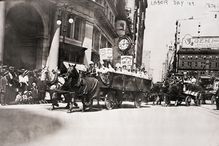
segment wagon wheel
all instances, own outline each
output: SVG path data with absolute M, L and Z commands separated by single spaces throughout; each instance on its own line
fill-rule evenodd
M 199 92 L 197 96 L 195 96 L 194 101 L 196 106 L 199 106 L 200 104 L 200 98 L 201 94 Z
M 113 109 L 115 105 L 113 93 L 112 92 L 108 92 L 105 97 L 105 104 L 107 109 L 109 110 Z
M 142 99 L 139 93 L 135 98 L 134 103 L 134 104 L 136 108 L 140 108 L 141 106 Z
M 121 107 L 123 101 L 122 98 L 118 98 L 116 102 L 117 107 Z
M 215 95 L 212 95 L 211 100 L 211 104 L 214 104 L 216 101 Z
M 190 106 L 191 101 L 191 97 L 190 96 L 186 96 L 185 101 L 186 105 L 189 106 Z
M 122 105 L 123 99 L 123 93 L 122 93 L 118 91 L 116 93 L 116 106 L 119 107 Z

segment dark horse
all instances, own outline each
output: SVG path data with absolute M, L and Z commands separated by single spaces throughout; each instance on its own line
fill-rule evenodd
M 182 88 L 182 83 L 180 82 L 173 82 L 169 84 L 169 86 L 167 94 L 165 97 L 165 103 L 166 105 L 170 105 L 170 101 L 172 100 L 175 101 L 175 105 L 177 105 L 182 102 L 182 91 L 183 93 Z
M 63 91 L 67 91 L 65 98 L 67 97 L 67 102 L 69 106 L 69 112 L 71 112 L 73 108 L 73 105 L 75 105 L 75 98 L 79 99 L 81 100 L 83 105 L 83 109 L 81 110 L 85 111 L 87 107 L 91 107 L 92 103 L 93 103 L 93 99 L 97 99 L 98 101 L 98 106 L 99 104 L 99 95 L 100 91 L 99 82 L 96 78 L 92 77 L 83 77 L 82 74 L 77 71 L 76 66 L 77 65 L 70 65 L 64 78 L 65 78 L 65 83 L 62 85 L 61 90 Z

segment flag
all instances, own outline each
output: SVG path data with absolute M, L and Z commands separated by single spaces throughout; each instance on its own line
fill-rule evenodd
M 50 72 L 54 69 L 54 70 L 58 68 L 58 63 L 59 47 L 60 31 L 60 27 L 58 27 L 55 32 L 51 45 L 49 55 L 47 59 L 46 66 Z

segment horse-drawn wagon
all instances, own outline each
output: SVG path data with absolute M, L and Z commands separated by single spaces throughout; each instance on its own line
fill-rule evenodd
M 204 104 L 206 103 L 206 100 L 211 100 L 212 105 L 214 102 L 215 104 L 215 95 L 218 88 L 219 82 L 219 78 L 208 76 L 200 76 L 198 79 L 199 84 L 202 88 L 202 94 L 201 101 L 202 99 L 201 103 Z
M 199 105 L 200 104 L 200 100 L 202 89 L 199 85 L 185 80 L 183 75 L 179 74 L 175 74 L 177 75 L 174 75 L 174 79 L 169 83 L 168 84 L 168 89 L 167 93 L 164 98 L 165 100 L 166 105 L 169 105 L 170 103 L 170 101 L 175 101 L 175 105 L 180 105 L 183 101 L 188 106 L 190 105 L 192 100 L 194 101 L 195 105 Z
M 65 73 L 64 82 L 59 88 L 50 89 L 53 95 L 52 94 L 53 109 L 57 102 L 57 94 L 64 94 L 65 98 L 67 101 L 69 106 L 67 107 L 71 110 L 76 98 L 80 99 L 83 104 L 83 111 L 88 107 L 92 106 L 93 99 L 97 99 L 99 105 L 99 100 L 104 100 L 107 109 L 111 109 L 116 106 L 120 106 L 124 100 L 129 101 L 134 101 L 134 104 L 137 108 L 141 106 L 141 103 L 144 97 L 150 90 L 152 82 L 151 79 L 147 79 L 143 77 L 127 74 L 120 72 L 113 72 L 109 71 L 105 72 L 99 72 L 97 76 L 93 77 L 86 75 L 86 70 L 85 72 L 76 70 L 76 65 L 70 65 Z M 56 75 L 55 83 L 59 83 Z
M 134 103 L 135 107 L 139 108 L 143 99 L 145 96 L 150 90 L 152 82 L 150 79 L 148 79 L 141 77 L 120 72 L 109 72 L 105 73 L 100 73 L 98 77 L 98 78 L 100 82 L 100 89 L 102 94 L 101 94 L 105 101 L 106 107 L 107 109 L 111 109 L 117 106 L 119 107 L 122 103 L 124 101 L 134 101 Z

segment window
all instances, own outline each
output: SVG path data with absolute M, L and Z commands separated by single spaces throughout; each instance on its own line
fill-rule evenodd
M 94 27 L 93 34 L 93 38 L 92 36 L 93 40 L 92 43 L 93 49 L 94 49 L 98 51 L 100 47 L 100 42 L 99 44 L 100 40 L 100 32 L 95 28 Z
M 81 18 L 77 18 L 76 17 L 75 22 L 74 26 L 75 24 L 74 31 L 74 39 L 77 40 L 81 41 L 83 37 L 85 29 L 85 25 L 83 24 L 85 24 L 83 20 Z
M 67 22 L 66 36 L 67 37 L 72 38 L 73 31 L 74 31 L 73 27 L 74 27 L 73 23 L 71 23 Z M 68 15 L 68 19 L 67 19 L 68 21 L 71 17 L 71 15 Z
M 82 18 L 78 18 L 77 16 L 77 18 L 73 17 L 74 22 L 72 23 L 66 22 L 66 26 L 65 30 L 62 31 L 65 31 L 65 35 L 66 37 L 80 41 L 82 41 L 83 36 L 84 38 L 85 32 L 85 22 Z M 70 16 L 69 14 L 67 21 L 70 17 Z
M 205 68 L 205 62 L 201 62 L 201 68 Z
M 182 67 L 184 67 L 184 62 L 182 62 Z
M 101 48 L 106 48 L 107 41 L 105 37 L 103 36 L 101 36 Z
M 192 67 L 192 62 L 188 62 L 188 66 L 191 67 Z
M 216 64 L 216 68 L 218 68 L 219 67 L 219 63 L 218 62 L 214 63 Z

